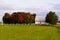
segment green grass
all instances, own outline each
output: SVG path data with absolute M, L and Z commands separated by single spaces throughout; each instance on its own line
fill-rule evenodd
M 20 24 L 22 25 L 0 25 L 0 40 L 60 40 L 60 33 L 58 32 L 56 27 L 50 26 L 46 26 L 34 25 L 26 25 Z

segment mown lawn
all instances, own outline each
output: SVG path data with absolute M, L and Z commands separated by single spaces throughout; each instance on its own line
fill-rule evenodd
M 60 33 L 58 32 L 56 27 L 50 26 L 46 26 L 34 25 L 26 25 L 20 24 L 22 25 L 2 25 L 4 26 L 0 25 L 0 40 L 60 40 Z

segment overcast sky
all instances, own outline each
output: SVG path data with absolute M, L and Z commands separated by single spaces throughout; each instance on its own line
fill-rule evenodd
M 41 18 L 45 19 L 44 18 L 47 12 L 48 13 L 50 11 L 55 11 L 59 18 L 60 18 L 59 14 L 60 16 L 60 0 L 0 0 L 0 21 L 2 21 L 2 16 L 3 16 L 5 12 L 7 12 L 11 13 L 17 11 L 30 12 L 38 14 L 36 15 L 39 16 L 39 17 L 36 18 L 39 19 L 40 16 L 40 20 Z

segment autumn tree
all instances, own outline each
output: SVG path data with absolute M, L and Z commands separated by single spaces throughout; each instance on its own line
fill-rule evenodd
M 10 17 L 10 22 L 16 24 L 16 14 L 12 13 Z
M 19 23 L 24 23 L 24 17 L 25 17 L 23 13 L 21 15 L 20 13 L 18 19 Z
M 31 17 L 30 19 L 31 15 L 28 11 L 28 13 L 25 13 L 25 23 L 28 23 L 26 24 L 30 23 L 30 21 Z

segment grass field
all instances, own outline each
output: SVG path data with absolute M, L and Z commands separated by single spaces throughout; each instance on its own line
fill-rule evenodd
M 46 26 L 34 25 L 0 25 L 0 40 L 60 40 L 60 33 L 58 32 L 56 27 L 50 26 Z

